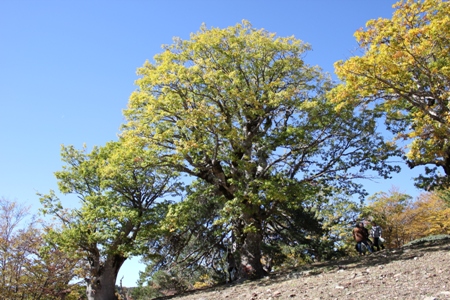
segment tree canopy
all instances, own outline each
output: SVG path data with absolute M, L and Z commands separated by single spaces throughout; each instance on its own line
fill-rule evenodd
M 244 277 L 259 277 L 265 274 L 261 264 L 263 239 L 271 231 L 287 232 L 294 229 L 296 212 L 304 212 L 305 219 L 313 207 L 335 192 L 346 194 L 365 193 L 361 186 L 353 180 L 367 177 L 365 171 L 373 169 L 385 178 L 398 169 L 386 163 L 388 157 L 397 151 L 376 132 L 376 123 L 365 115 L 365 110 L 355 113 L 351 105 L 339 110 L 324 96 L 333 86 L 318 67 L 309 66 L 304 60 L 305 53 L 310 50 L 310 46 L 293 37 L 279 37 L 262 29 L 255 29 L 245 20 L 241 24 L 223 29 L 203 27 L 188 40 L 175 39 L 173 44 L 164 46 L 164 51 L 154 57 L 154 62 L 147 61 L 137 73 L 142 77 L 137 80 L 138 90 L 131 95 L 125 115 L 128 121 L 124 127 L 123 138 L 132 144 L 148 149 L 158 157 L 160 164 L 191 176 L 210 186 L 214 201 L 218 201 L 213 224 L 222 224 L 232 238 L 234 251 L 240 263 L 240 275 Z M 177 211 L 181 214 L 184 209 L 195 209 L 196 204 Z
M 409 142 L 409 149 L 405 156 L 408 164 L 411 168 L 422 165 L 426 165 L 426 173 L 417 178 L 416 184 L 421 188 L 447 187 L 450 183 L 450 142 L 448 138 L 450 131 L 450 18 L 450 2 L 443 0 L 403 0 L 394 5 L 396 9 L 391 19 L 380 18 L 368 21 L 365 27 L 354 33 L 363 54 L 335 63 L 335 72 L 343 83 L 334 90 L 331 96 L 335 101 L 346 104 L 351 103 L 366 108 L 371 107 L 376 116 L 384 116 L 388 128 L 394 133 L 397 140 Z M 438 172 L 441 167 L 445 174 Z
M 131 145 L 124 144 L 120 141 L 107 143 L 104 147 L 96 147 L 89 153 L 84 149 L 78 150 L 71 146 L 62 146 L 62 159 L 66 164 L 61 171 L 55 172 L 60 190 L 63 194 L 74 194 L 81 200 L 81 204 L 71 209 L 64 208 L 59 199 L 53 191 L 41 197 L 44 213 L 56 216 L 63 226 L 56 228 L 49 234 L 50 240 L 72 255 L 85 259 L 86 263 L 85 269 L 88 285 L 88 299 L 116 299 L 115 290 L 116 277 L 122 265 L 128 257 L 143 253 L 154 235 L 152 232 L 158 228 L 157 223 L 164 216 L 167 202 L 163 197 L 177 192 L 177 185 L 172 172 L 160 168 L 156 168 L 149 155 Z

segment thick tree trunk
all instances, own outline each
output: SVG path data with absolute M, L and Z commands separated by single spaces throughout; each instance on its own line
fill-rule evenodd
M 251 232 L 246 235 L 244 243 L 242 246 L 241 255 L 241 260 L 240 277 L 246 279 L 257 279 L 261 278 L 267 274 L 263 268 L 261 260 L 261 249 L 262 235 L 258 232 Z
M 115 282 L 116 278 L 110 274 L 105 270 L 106 272 L 92 281 L 90 279 L 87 283 L 87 294 L 88 300 L 116 300 L 118 299 L 115 293 Z
M 86 279 L 87 283 L 86 291 L 88 300 L 116 300 L 119 298 L 116 296 L 115 285 L 116 281 L 119 270 L 126 258 L 119 256 L 115 256 L 113 257 L 108 257 L 104 264 L 95 268 L 91 275 L 91 279 Z
M 252 223 L 251 229 L 247 232 L 243 232 L 243 228 L 240 228 L 240 235 L 238 238 L 239 243 L 238 248 L 239 248 L 240 260 L 239 277 L 245 279 L 257 279 L 261 278 L 266 275 L 266 271 L 263 269 L 263 265 L 261 259 L 261 246 L 263 237 L 261 229 L 261 224 L 255 218 L 248 216 L 245 217 L 247 224 Z

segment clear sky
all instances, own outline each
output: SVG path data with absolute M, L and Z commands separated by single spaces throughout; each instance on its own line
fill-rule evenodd
M 85 142 L 88 147 L 104 145 L 107 141 L 116 140 L 120 125 L 125 122 L 122 114 L 131 93 L 135 89 L 136 69 L 161 51 L 161 45 L 171 43 L 173 36 L 189 39 L 189 34 L 198 31 L 203 22 L 208 27 L 228 27 L 247 19 L 257 28 L 263 28 L 280 36 L 294 36 L 312 45 L 313 49 L 306 57 L 307 63 L 318 66 L 333 74 L 333 62 L 355 55 L 356 44 L 353 33 L 370 19 L 381 17 L 391 18 L 393 0 L 292 0 L 288 1 L 224 0 L 220 1 L 178 0 L 91 0 L 64 1 L 34 0 L 2 0 L 0 6 L 0 197 L 31 205 L 33 213 L 41 207 L 36 192 L 46 193 L 51 189 L 58 190 L 53 173 L 61 169 L 60 148 L 62 144 L 82 147 Z M 365 186 L 370 194 L 380 191 L 387 191 L 395 186 L 402 192 L 415 196 L 419 194 L 410 178 L 419 173 L 410 170 L 403 164 L 403 171 L 391 180 L 366 181 Z M 123 278 L 123 286 L 134 286 L 141 266 L 135 259 L 125 263 L 117 279 Z

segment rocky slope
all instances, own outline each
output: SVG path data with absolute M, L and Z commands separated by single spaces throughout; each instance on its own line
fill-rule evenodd
M 450 240 L 446 239 L 394 250 L 385 250 L 366 256 L 349 258 L 345 260 L 317 263 L 304 268 L 276 274 L 257 281 L 250 281 L 221 286 L 171 297 L 170 299 L 187 300 L 225 300 L 244 299 L 248 300 L 303 299 L 416 299 L 425 300 L 450 299 Z

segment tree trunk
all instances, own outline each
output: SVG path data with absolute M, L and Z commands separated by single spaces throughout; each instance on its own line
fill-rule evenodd
M 115 285 L 118 273 L 122 265 L 126 258 L 117 255 L 113 257 L 108 257 L 103 265 L 94 268 L 90 279 L 86 279 L 87 283 L 86 291 L 88 300 L 118 300 L 115 289 Z
M 239 240 L 241 241 L 241 245 L 239 245 L 240 251 L 240 262 L 239 277 L 245 279 L 257 279 L 261 278 L 266 275 L 266 271 L 263 269 L 263 265 L 261 261 L 261 249 L 262 239 L 261 224 L 254 219 L 250 218 L 253 222 L 253 227 L 250 232 L 245 233 L 241 232 L 241 237 Z

